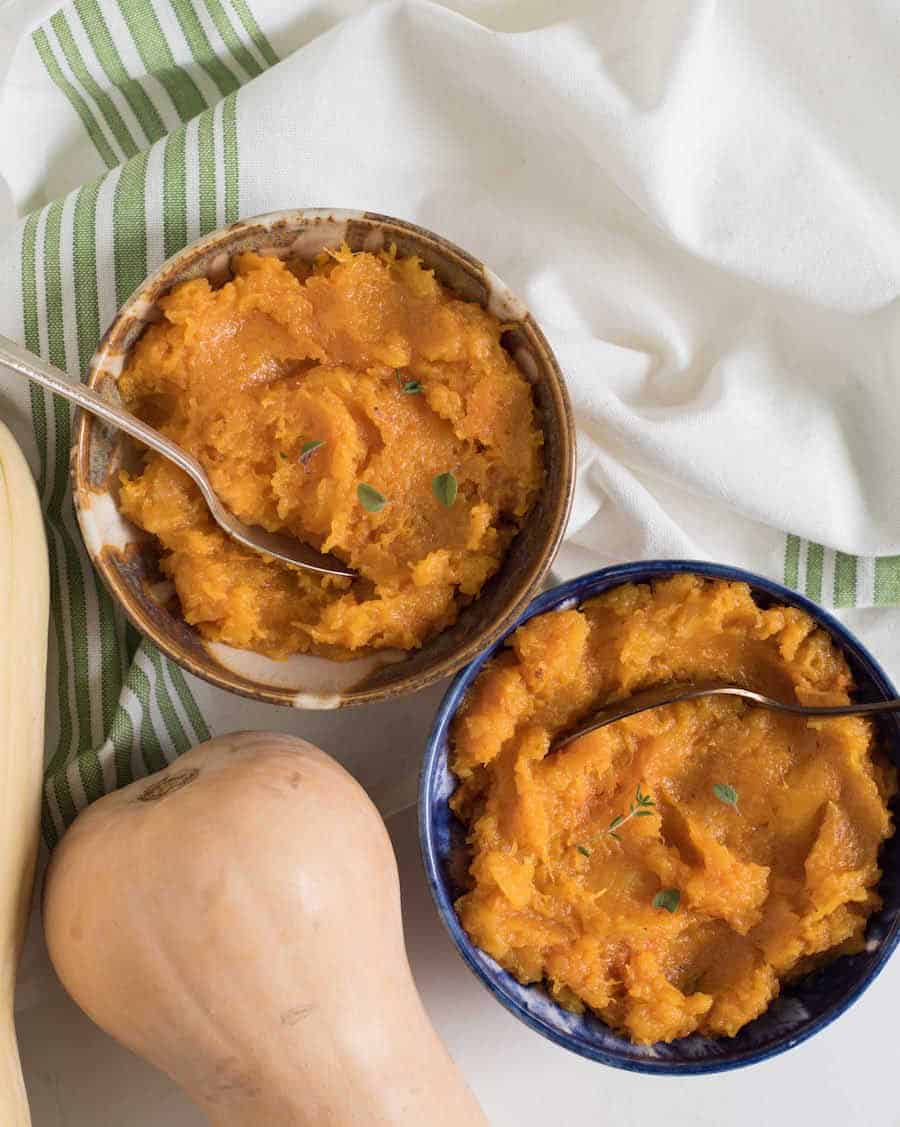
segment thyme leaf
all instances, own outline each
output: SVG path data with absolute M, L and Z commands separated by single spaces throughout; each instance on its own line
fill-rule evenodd
M 301 448 L 299 460 L 301 464 L 306 465 L 312 455 L 316 450 L 325 445 L 325 440 L 311 440 L 304 443 Z
M 658 909 L 663 909 L 671 913 L 675 913 L 680 903 L 681 895 L 680 890 L 673 888 L 659 890 L 654 897 L 652 903 L 653 908 Z
M 396 370 L 395 374 L 401 386 L 401 393 L 407 395 L 414 395 L 423 393 L 423 386 L 420 381 L 413 379 L 409 380 L 405 380 L 402 372 Z
M 655 802 L 650 794 L 642 792 L 640 784 L 636 788 L 634 801 L 631 802 L 628 812 L 614 817 L 605 831 L 599 836 L 608 836 L 618 841 L 622 840 L 618 832 L 620 828 L 632 818 L 650 816 L 654 813 Z M 587 846 L 583 845 L 577 845 L 578 852 L 584 852 Z M 586 856 L 591 854 L 585 852 Z
M 360 503 L 365 510 L 372 513 L 377 513 L 381 511 L 387 503 L 387 498 L 371 485 L 363 482 L 357 484 L 357 496 Z
M 712 786 L 712 790 L 716 798 L 724 804 L 732 806 L 737 810 L 739 797 L 737 790 L 732 785 L 717 783 Z
M 458 486 L 457 479 L 451 471 L 436 475 L 433 479 L 432 484 L 433 492 L 436 498 L 446 507 L 452 507 L 456 499 L 458 491 Z

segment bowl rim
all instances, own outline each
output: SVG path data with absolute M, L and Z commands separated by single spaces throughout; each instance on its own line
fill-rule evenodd
M 552 500 L 552 521 L 548 537 L 536 557 L 517 572 L 519 590 L 499 617 L 470 632 L 457 650 L 424 669 L 387 686 L 365 687 L 368 674 L 356 684 L 321 697 L 326 703 L 315 703 L 319 695 L 240 677 L 221 664 L 214 670 L 203 665 L 191 653 L 179 648 L 168 632 L 142 616 L 132 604 L 127 584 L 117 570 L 109 565 L 104 551 L 92 552 L 84 521 L 90 490 L 88 472 L 93 417 L 83 411 L 77 411 L 70 457 L 73 499 L 82 540 L 93 564 L 116 603 L 137 630 L 186 671 L 212 685 L 248 699 L 295 708 L 345 708 L 397 698 L 425 688 L 461 669 L 486 646 L 492 645 L 520 615 L 552 565 L 566 531 L 574 500 L 576 465 L 575 421 L 567 384 L 552 346 L 525 302 L 484 262 L 442 235 L 410 221 L 373 211 L 343 208 L 303 207 L 280 209 L 246 217 L 202 235 L 183 247 L 148 274 L 117 310 L 88 363 L 87 383 L 94 388 L 106 376 L 106 355 L 117 330 L 146 303 L 148 290 L 166 292 L 175 282 L 166 280 L 177 268 L 237 238 L 244 231 L 273 229 L 285 224 L 314 225 L 333 220 L 340 222 L 358 221 L 396 228 L 409 236 L 430 242 L 448 256 L 482 273 L 486 285 L 497 286 L 523 313 L 516 320 L 532 333 L 546 360 L 546 373 L 559 418 L 560 483 L 558 496 Z
M 564 604 L 578 605 L 594 595 L 629 582 L 638 582 L 684 573 L 743 582 L 785 604 L 804 610 L 836 640 L 843 651 L 855 659 L 884 698 L 898 696 L 894 685 L 878 661 L 845 625 L 809 598 L 769 578 L 739 568 L 705 561 L 683 560 L 649 560 L 614 565 L 580 575 L 542 593 L 530 603 L 515 624 L 455 677 L 439 706 L 428 740 L 420 771 L 418 805 L 419 844 L 427 882 L 444 927 L 468 968 L 503 1006 L 533 1030 L 578 1055 L 625 1071 L 667 1076 L 683 1076 L 726 1072 L 768 1060 L 806 1041 L 841 1016 L 864 993 L 881 972 L 900 941 L 900 916 L 894 923 L 867 972 L 801 1032 L 734 1058 L 695 1059 L 681 1063 L 655 1059 L 635 1060 L 592 1046 L 576 1035 L 556 1029 L 524 1007 L 508 991 L 500 975 L 508 975 L 502 968 L 489 972 L 475 955 L 476 948 L 459 921 L 438 863 L 431 792 L 450 724 L 470 684 L 513 632 L 536 614 L 561 609 Z M 897 728 L 900 742 L 900 719 L 889 717 Z M 557 1005 L 546 995 L 549 1005 Z M 539 983 L 530 988 L 543 989 Z

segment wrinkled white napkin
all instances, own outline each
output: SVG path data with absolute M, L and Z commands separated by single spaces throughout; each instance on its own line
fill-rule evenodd
M 243 214 L 296 204 L 364 207 L 412 218 L 449 236 L 489 262 L 525 298 L 553 340 L 571 387 L 581 427 L 579 495 L 561 572 L 638 556 L 706 556 L 784 575 L 785 534 L 860 557 L 900 554 L 897 358 L 900 341 L 895 300 L 900 269 L 900 168 L 894 131 L 900 108 L 900 24 L 894 4 L 651 2 L 469 2 L 456 11 L 426 3 L 344 4 L 345 19 L 326 16 L 318 5 L 256 0 L 253 10 L 283 61 L 242 88 L 238 101 Z M 29 77 L 41 62 L 25 42 L 6 86 L 0 125 L 3 172 L 20 207 L 62 193 L 103 168 L 66 99 L 44 83 L 37 98 Z M 875 603 L 874 563 L 861 560 L 856 605 Z M 833 601 L 833 561 L 825 551 L 823 599 Z M 878 602 L 895 601 L 900 592 L 882 590 Z

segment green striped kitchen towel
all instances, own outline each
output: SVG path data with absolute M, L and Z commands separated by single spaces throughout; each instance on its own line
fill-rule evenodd
M 900 474 L 896 377 L 900 332 L 896 303 L 900 258 L 891 210 L 865 201 L 900 197 L 900 170 L 891 139 L 877 133 L 900 107 L 896 76 L 846 75 L 839 113 L 829 95 L 829 51 L 799 15 L 789 28 L 758 28 L 753 67 L 745 66 L 746 31 L 724 6 L 701 25 L 685 16 L 644 26 L 626 49 L 608 50 L 623 34 L 612 7 L 560 16 L 558 4 L 353 2 L 322 6 L 309 0 L 77 0 L 57 10 L 26 6 L 0 101 L 0 164 L 11 221 L 0 229 L 0 329 L 78 378 L 119 305 L 146 274 L 189 241 L 238 217 L 290 206 L 358 207 L 396 214 L 438 230 L 485 259 L 524 296 L 552 339 L 569 381 L 579 424 L 579 485 L 568 538 L 555 569 L 561 577 L 626 558 L 689 556 L 737 563 L 773 576 L 836 608 L 879 608 L 853 620 L 877 641 L 888 664 L 900 665 L 893 607 L 900 604 L 900 522 L 894 517 Z M 316 740 L 347 762 L 387 810 L 411 799 L 421 743 L 435 698 L 378 706 L 377 718 L 298 714 L 237 700 L 185 674 L 129 628 L 92 571 L 80 543 L 69 487 L 70 411 L 42 392 L 0 373 L 0 409 L 29 455 L 45 509 L 51 558 L 52 613 L 45 836 L 51 844 L 82 805 L 169 760 L 211 732 L 251 726 L 287 728 Z M 703 36 L 715 35 L 717 66 L 701 65 Z

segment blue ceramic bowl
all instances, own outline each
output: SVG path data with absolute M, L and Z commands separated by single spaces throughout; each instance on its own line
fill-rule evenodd
M 627 1070 L 667 1075 L 683 1075 L 724 1071 L 768 1059 L 808 1039 L 844 1012 L 874 980 L 900 940 L 900 833 L 883 846 L 880 890 L 885 906 L 869 919 L 864 952 L 842 957 L 786 989 L 767 1011 L 732 1038 L 685 1037 L 668 1044 L 636 1046 L 612 1030 L 593 1014 L 573 1015 L 555 1004 L 540 985 L 522 986 L 487 955 L 472 944 L 460 924 L 452 904 L 462 891 L 453 878 L 465 849 L 464 830 L 447 805 L 456 784 L 447 764 L 448 736 L 453 717 L 473 680 L 516 627 L 539 613 L 570 608 L 619 584 L 652 580 L 683 572 L 748 583 L 760 605 L 782 604 L 801 608 L 827 630 L 845 653 L 858 687 L 856 698 L 864 702 L 898 695 L 878 663 L 844 626 L 811 601 L 769 580 L 734 568 L 693 561 L 660 561 L 621 565 L 597 571 L 558 586 L 535 599 L 508 633 L 458 674 L 442 702 L 428 742 L 421 773 L 419 803 L 420 840 L 427 877 L 441 917 L 465 962 L 504 1006 L 537 1032 L 582 1056 Z M 900 765 L 900 720 L 888 715 L 879 721 L 883 746 L 894 763 Z

